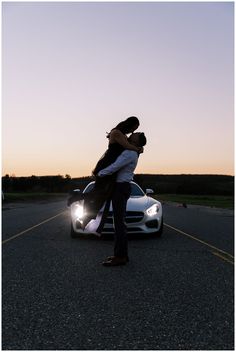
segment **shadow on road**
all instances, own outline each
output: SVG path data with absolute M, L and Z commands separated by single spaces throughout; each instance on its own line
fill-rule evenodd
M 102 234 L 101 238 L 97 236 L 92 234 L 77 234 L 76 238 L 71 239 L 74 240 L 86 240 L 105 241 L 113 241 L 114 239 L 114 235 L 110 234 Z M 138 234 L 133 233 L 135 234 L 129 234 L 128 237 L 128 241 L 137 240 L 147 241 L 151 239 L 161 240 L 161 237 L 159 237 L 155 234 L 151 234 L 145 235 L 147 234 L 142 234 L 136 233 Z

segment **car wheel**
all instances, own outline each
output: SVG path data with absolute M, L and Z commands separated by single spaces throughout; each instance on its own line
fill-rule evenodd
M 163 232 L 163 217 L 162 217 L 160 229 L 156 232 L 156 236 L 159 237 L 161 237 Z
M 71 222 L 71 227 L 70 234 L 71 238 L 76 238 L 77 236 L 77 234 L 74 230 L 72 223 Z

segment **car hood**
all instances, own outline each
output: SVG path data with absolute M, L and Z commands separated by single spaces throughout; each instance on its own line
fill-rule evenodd
M 152 198 L 145 195 L 145 196 L 130 197 L 128 200 L 126 210 L 129 211 L 143 211 L 147 209 L 154 204 L 157 203 L 160 205 L 160 202 Z M 112 210 L 112 207 L 110 207 L 110 210 Z

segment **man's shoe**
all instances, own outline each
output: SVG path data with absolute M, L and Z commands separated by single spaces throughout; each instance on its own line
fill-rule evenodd
M 114 256 L 112 259 L 104 261 L 102 264 L 105 266 L 114 266 L 125 265 L 127 262 L 127 258 L 125 257 L 118 257 Z
M 108 256 L 106 259 L 106 261 L 109 261 L 115 258 L 115 256 Z M 127 256 L 123 257 L 126 258 L 126 261 L 129 262 L 129 257 Z

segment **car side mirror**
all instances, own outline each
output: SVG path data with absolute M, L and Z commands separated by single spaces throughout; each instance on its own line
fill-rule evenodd
M 155 192 L 151 189 L 146 189 L 146 195 L 153 194 Z
M 72 196 L 76 195 L 81 194 L 81 190 L 79 189 L 76 189 L 69 191 L 69 195 Z

